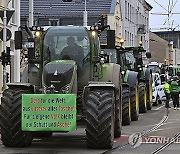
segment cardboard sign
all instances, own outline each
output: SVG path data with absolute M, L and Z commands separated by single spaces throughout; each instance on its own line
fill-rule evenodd
M 74 94 L 23 94 L 22 97 L 22 130 L 25 131 L 72 131 L 76 129 L 76 95 Z

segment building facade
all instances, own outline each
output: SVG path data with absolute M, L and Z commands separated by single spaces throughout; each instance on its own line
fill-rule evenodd
M 72 2 L 64 2 L 57 0 L 53 0 L 49 1 L 45 0 L 34 0 L 34 25 L 43 26 L 60 26 L 69 25 L 82 26 L 83 24 L 83 13 L 85 9 L 85 1 L 83 0 L 72 0 Z M 122 20 L 120 4 L 120 0 L 87 0 L 86 3 L 87 16 L 87 20 L 88 26 L 91 26 L 98 21 L 99 17 L 103 14 L 107 14 L 107 24 L 110 25 L 111 29 L 116 30 L 116 34 L 117 40 L 122 36 Z M 21 0 L 21 25 L 29 25 L 29 16 L 28 12 L 29 8 L 29 2 L 26 0 Z
M 122 0 L 124 1 L 118 0 L 87 0 L 86 8 L 88 16 L 88 25 L 90 26 L 94 24 L 98 19 L 101 14 L 107 14 L 108 19 L 107 24 L 111 25 L 111 29 L 116 29 L 116 38 L 125 38 L 125 45 L 130 45 L 134 46 L 138 45 L 139 41 L 141 40 L 145 49 L 149 52 L 149 11 L 153 8 L 144 0 Z M 85 8 L 84 0 L 72 0 L 72 2 L 59 2 L 59 0 L 53 0 L 49 1 L 45 0 L 34 0 L 34 25 L 41 25 L 39 26 L 46 25 L 52 26 L 63 25 L 83 25 L 83 12 Z M 28 22 L 28 0 L 21 0 L 21 21 L 22 25 L 29 25 Z
M 155 62 L 164 63 L 166 59 L 168 59 L 172 57 L 172 52 L 171 54 L 170 52 L 171 55 L 167 54 L 169 53 L 168 51 L 168 42 L 162 38 L 155 34 L 151 32 L 149 34 L 149 49 L 151 53 L 152 57 L 149 61 L 151 62 Z
M 139 41 L 141 41 L 143 42 L 143 46 L 147 52 L 148 50 L 149 52 L 149 12 L 152 8 L 153 7 L 144 0 L 124 0 L 122 1 L 121 2 L 121 6 L 123 22 L 123 25 L 122 30 L 123 28 L 122 36 L 126 41 L 125 40 L 125 45 L 130 46 L 135 46 L 139 45 Z
M 168 42 L 168 46 L 171 46 L 171 44 L 173 48 L 169 50 L 170 52 L 166 54 L 172 55 L 169 57 L 171 58 L 169 62 L 169 64 L 178 65 L 180 65 L 180 31 L 160 31 L 158 32 L 152 32 L 154 33 Z M 168 61 L 168 58 L 167 59 Z
M 7 66 L 7 71 L 10 75 L 10 81 L 12 82 L 16 82 L 20 80 L 20 70 L 19 72 L 20 66 L 20 51 L 15 51 L 14 46 L 14 32 L 19 29 L 18 28 L 20 25 L 20 0 L 12 0 L 8 2 L 7 0 L 1 0 L 0 3 L 0 9 L 1 11 L 5 9 L 5 7 L 7 7 L 7 11 L 10 10 L 15 10 L 15 11 L 12 17 L 8 23 L 7 26 L 7 28 L 11 31 L 12 35 L 12 36 L 10 40 L 6 42 L 6 46 L 11 48 L 11 66 Z M 0 93 L 2 93 L 3 81 L 3 67 L 0 62 Z M 0 40 L 0 55 L 3 49 L 3 42 L 4 41 Z M 0 30 L 4 29 L 3 28 L 3 22 L 0 18 Z

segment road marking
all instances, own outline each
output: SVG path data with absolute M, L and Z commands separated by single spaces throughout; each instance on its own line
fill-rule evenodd
M 156 110 L 156 111 L 164 107 L 164 104 L 159 107 L 152 110 Z M 171 100 L 169 104 L 172 104 L 172 102 Z
M 164 107 L 164 105 L 161 106 L 153 110 L 157 110 L 156 111 Z

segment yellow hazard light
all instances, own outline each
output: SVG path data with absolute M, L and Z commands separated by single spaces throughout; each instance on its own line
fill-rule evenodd
M 139 41 L 139 45 L 142 46 L 142 41 Z
M 121 45 L 124 44 L 125 40 L 122 38 L 120 38 L 120 43 Z

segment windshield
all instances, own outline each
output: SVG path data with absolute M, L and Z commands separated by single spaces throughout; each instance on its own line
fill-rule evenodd
M 130 66 L 130 69 L 133 69 L 135 65 L 136 60 L 135 59 L 133 55 L 133 50 L 132 52 L 128 51 L 130 52 L 125 52 L 126 66 L 127 64 L 129 68 Z
M 152 71 L 152 73 L 160 73 L 160 69 L 159 66 L 155 65 L 149 65 L 149 67 Z
M 90 43 L 88 35 L 88 31 L 85 28 L 81 27 L 60 27 L 56 26 L 58 27 L 53 27 L 48 30 L 44 37 L 43 49 L 43 53 L 44 61 L 62 60 L 74 60 L 80 65 L 78 66 L 82 66 L 83 61 L 84 57 L 86 57 L 91 54 L 87 54 L 90 52 Z

